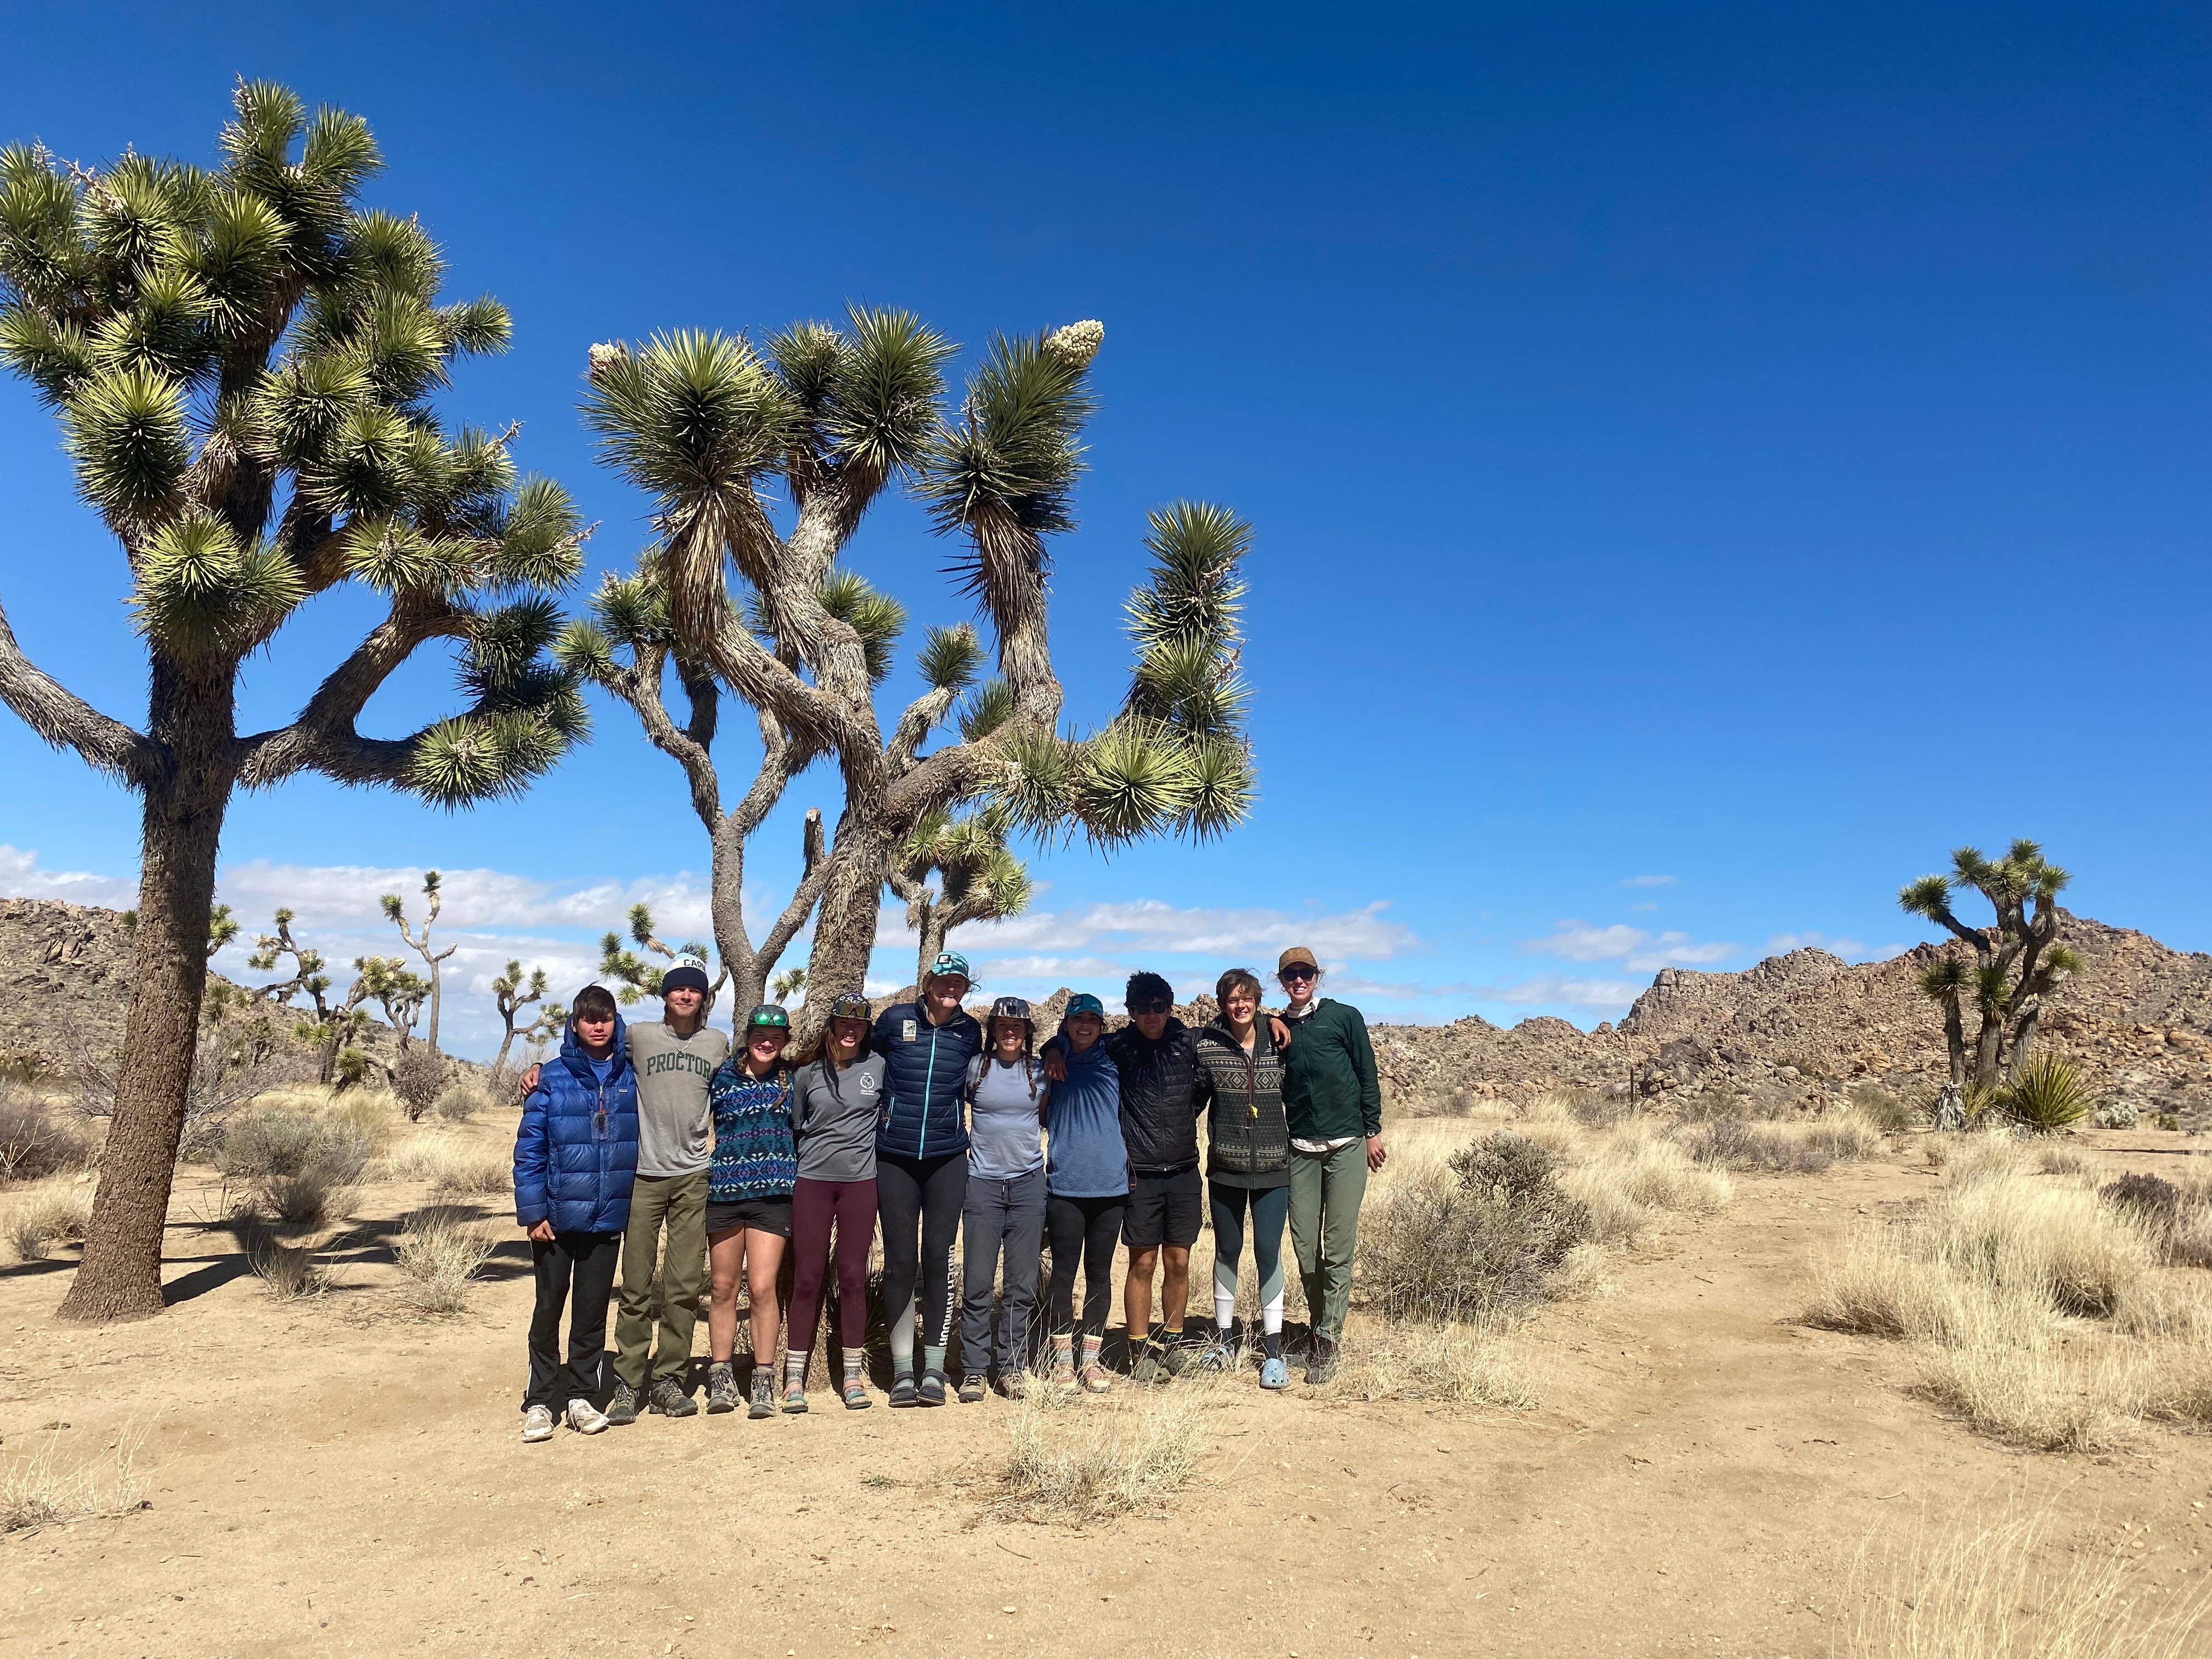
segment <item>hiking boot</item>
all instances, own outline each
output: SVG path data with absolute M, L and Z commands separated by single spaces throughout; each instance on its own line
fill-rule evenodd
M 781 1410 L 787 1414 L 805 1414 L 809 1408 L 804 1388 L 803 1379 L 786 1379 L 781 1398 Z
M 625 1382 L 618 1382 L 605 1413 L 606 1423 L 611 1426 L 627 1426 L 635 1423 L 639 1413 L 639 1392 Z
M 1321 1385 L 1331 1381 L 1337 1376 L 1340 1364 L 1340 1346 L 1334 1340 L 1316 1336 L 1311 1340 L 1309 1349 L 1304 1379 L 1309 1385 Z
M 962 1404 L 981 1403 L 988 1390 L 988 1379 L 981 1376 L 970 1374 L 963 1376 L 957 1390 L 957 1398 Z
M 1287 1388 L 1290 1380 L 1286 1361 L 1279 1355 L 1267 1357 L 1261 1366 L 1260 1382 L 1263 1389 L 1279 1390 Z
M 776 1413 L 774 1381 L 769 1366 L 757 1365 L 752 1375 L 748 1416 L 752 1419 L 761 1419 L 771 1417 Z
M 651 1385 L 649 1409 L 654 1413 L 680 1419 L 697 1414 L 698 1406 L 674 1376 L 665 1376 L 653 1380 Z
M 946 1379 L 941 1371 L 932 1369 L 924 1372 L 917 1389 L 917 1404 L 927 1407 L 941 1407 L 947 1401 Z
M 1079 1374 L 1080 1386 L 1088 1393 L 1103 1395 L 1110 1391 L 1114 1385 L 1112 1376 L 1095 1355 L 1088 1356 Z
M 567 1401 L 566 1421 L 572 1430 L 586 1435 L 594 1435 L 605 1430 L 610 1425 L 607 1417 L 597 1409 L 588 1399 L 576 1397 Z
M 556 1431 L 556 1420 L 550 1408 L 543 1405 L 532 1405 L 526 1411 L 520 1436 L 525 1443 L 532 1443 L 549 1440 Z
M 1006 1399 L 1018 1401 L 1027 1398 L 1029 1375 L 1025 1370 L 1017 1369 L 1001 1373 L 997 1382 L 998 1391 Z
M 740 1401 L 732 1363 L 728 1361 L 710 1362 L 708 1368 L 706 1410 L 710 1414 L 726 1414 L 735 1411 Z

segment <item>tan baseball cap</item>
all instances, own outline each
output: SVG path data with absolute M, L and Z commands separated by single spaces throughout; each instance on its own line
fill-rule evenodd
M 1303 964 L 1312 968 L 1318 973 L 1320 965 L 1313 954 L 1304 947 L 1292 947 L 1282 952 L 1278 962 L 1278 973 L 1294 964 Z

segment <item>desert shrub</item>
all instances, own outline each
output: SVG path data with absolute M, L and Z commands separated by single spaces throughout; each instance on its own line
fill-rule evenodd
M 466 1310 L 468 1283 L 489 1260 L 495 1246 L 490 1236 L 464 1213 L 437 1206 L 414 1212 L 405 1218 L 393 1252 L 404 1278 L 399 1296 L 418 1315 L 428 1317 L 454 1315 Z
M 2154 1176 L 2130 1172 L 2100 1189 L 2099 1198 L 2148 1236 L 2162 1260 L 2177 1267 L 2212 1267 L 2212 1181 L 2179 1185 Z
M 2069 1531 L 2057 1535 L 2045 1515 L 1990 1520 L 1977 1518 L 1955 1527 L 1901 1532 L 1885 1528 L 1870 1540 L 1851 1571 L 1847 1594 L 1850 1626 L 1843 1659 L 2185 1659 L 2201 1651 L 2202 1632 L 2212 1614 L 2212 1595 L 2203 1584 L 2164 1595 L 2133 1560 Z
M 435 1196 L 459 1198 L 495 1194 L 511 1190 L 511 1156 L 498 1147 L 482 1147 L 459 1143 L 442 1134 L 424 1133 L 402 1144 L 392 1155 L 387 1167 L 392 1178 L 424 1182 Z
M 2014 1122 L 2038 1133 L 2050 1133 L 2071 1127 L 2088 1115 L 2094 1103 L 2086 1084 L 2072 1062 L 2054 1053 L 2046 1052 L 2031 1058 L 2016 1081 L 1997 1091 L 1993 1108 Z
M 400 1102 L 410 1121 L 418 1121 L 433 1109 L 446 1087 L 446 1067 L 441 1059 L 425 1044 L 410 1044 L 398 1059 L 392 1071 L 392 1090 Z
M 2122 1100 L 2109 1103 L 2099 1108 L 2094 1115 L 2094 1121 L 2096 1127 L 2106 1128 L 2130 1129 L 2136 1127 L 2142 1116 L 2141 1108 L 2132 1102 Z
M 45 1102 L 24 1093 L 10 1084 L 0 1083 L 0 1181 L 33 1180 L 83 1167 L 90 1154 L 90 1142 L 79 1128 L 58 1116 Z
M 2182 1195 L 2179 1187 L 2156 1176 L 2129 1171 L 2100 1189 L 2099 1196 L 2104 1202 L 2148 1229 L 2160 1229 L 2170 1224 L 2180 1208 Z
M 1105 1401 L 1074 1400 L 1050 1389 L 1035 1388 L 1015 1407 L 1003 1464 L 998 1472 L 996 1511 L 1011 1519 L 1081 1525 L 1160 1511 L 1194 1478 L 1204 1450 L 1202 1413 L 1208 1405 L 1204 1387 L 1182 1387 L 1161 1391 L 1121 1390 Z
M 451 1084 L 439 1094 L 434 1103 L 434 1110 L 441 1118 L 451 1122 L 465 1122 L 493 1103 L 483 1086 L 465 1078 Z
M 1838 1161 L 1855 1161 L 1874 1155 L 1881 1146 L 1881 1133 L 1873 1123 L 1849 1110 L 1797 1123 L 1725 1119 L 1680 1127 L 1676 1136 L 1684 1151 L 1697 1163 L 1716 1168 L 1789 1173 L 1817 1173 Z
M 2156 1115 L 2154 1126 L 2161 1131 L 2178 1132 L 2182 1127 L 2179 1114 L 2172 1112 L 2162 1112 Z
M 1647 1211 L 1705 1215 L 1723 1206 L 1733 1198 L 1734 1187 L 1726 1176 L 1697 1166 L 1674 1141 L 1652 1133 L 1648 1126 L 1637 1126 L 1597 1145 L 1580 1164 L 1561 1178 L 1567 1190 L 1595 1210 L 1615 1197 Z
M 2056 1141 L 2048 1141 L 2034 1148 L 2034 1164 L 2039 1173 L 2049 1175 L 2085 1176 L 2090 1174 L 2094 1167 L 2093 1160 L 2079 1148 Z
M 9 1243 L 20 1261 L 44 1260 L 56 1246 L 83 1243 L 89 1225 L 93 1195 L 90 1188 L 71 1182 L 30 1191 L 15 1200 L 6 1213 L 5 1230 Z
M 1559 1187 L 1552 1154 L 1525 1134 L 1498 1130 L 1458 1151 L 1443 1170 L 1419 1170 L 1385 1188 L 1364 1218 L 1359 1278 L 1369 1303 L 1387 1316 L 1442 1322 L 1506 1310 L 1540 1300 L 1571 1247 L 1591 1236 L 1589 1207 Z
M 1605 1128 L 1620 1124 L 1635 1115 L 1635 1103 L 1625 1093 L 1617 1097 L 1600 1090 L 1580 1088 L 1565 1091 L 1562 1098 L 1577 1121 L 1589 1128 Z
M 318 1056 L 295 1035 L 290 1012 L 255 1001 L 246 994 L 211 983 L 205 1000 L 186 1093 L 185 1124 L 179 1145 L 179 1160 L 200 1162 L 216 1151 L 227 1119 L 264 1093 L 315 1082 L 319 1073 Z M 120 1069 L 120 1051 L 79 1042 L 70 1057 L 69 1075 L 76 1112 L 85 1117 L 112 1116 Z
M 1415 1399 L 1448 1404 L 1488 1405 L 1526 1409 L 1538 1401 L 1523 1356 L 1512 1346 L 1507 1327 L 1498 1321 L 1480 1321 L 1467 1324 L 1419 1325 L 1402 1323 L 1382 1325 L 1347 1348 L 1347 1361 L 1328 1389 L 1334 1395 L 1366 1400 Z
M 336 1287 L 336 1276 L 313 1245 L 289 1243 L 264 1231 L 250 1235 L 247 1244 L 248 1264 L 271 1295 L 283 1301 L 313 1300 Z
M 1898 1133 L 1911 1128 L 1915 1120 L 1914 1109 L 1893 1091 L 1877 1084 L 1868 1082 L 1856 1085 L 1847 1092 L 1850 1107 L 1861 1118 L 1883 1133 Z
M 0 1535 L 96 1516 L 123 1514 L 143 1507 L 144 1480 L 135 1467 L 135 1455 L 143 1443 L 143 1431 L 126 1431 L 102 1452 L 65 1471 L 57 1467 L 58 1435 L 37 1453 L 10 1460 L 0 1479 Z
M 225 1127 L 216 1158 L 225 1176 L 245 1182 L 258 1207 L 280 1223 L 307 1226 L 321 1225 L 341 1209 L 362 1176 L 374 1149 L 374 1138 L 357 1120 L 343 1115 L 267 1106 L 238 1114 Z

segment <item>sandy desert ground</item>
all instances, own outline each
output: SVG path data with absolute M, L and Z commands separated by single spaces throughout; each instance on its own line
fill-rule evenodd
M 2042 1510 L 2058 1549 L 2118 1552 L 2151 1595 L 2186 1595 L 2203 1581 L 2212 1542 L 2212 1438 L 2149 1427 L 2108 1455 L 2027 1455 L 1980 1438 L 1911 1394 L 1900 1347 L 1797 1324 L 1814 1255 L 1936 1180 L 1907 1137 L 1878 1158 L 1812 1176 L 1738 1176 L 1735 1200 L 1711 1218 L 1676 1220 L 1614 1264 L 1614 1295 L 1544 1308 L 1513 1341 L 1540 1396 L 1523 1410 L 1358 1398 L 1343 1387 L 1267 1395 L 1247 1371 L 1202 1395 L 1199 1474 L 1164 1511 L 1081 1527 L 1012 1520 L 996 1501 L 1014 1404 L 811 1413 L 762 1422 L 702 1416 L 525 1447 L 517 1437 L 528 1262 L 497 1199 L 483 1201 L 504 1241 L 465 1317 L 422 1322 L 398 1303 L 388 1243 L 420 1188 L 365 1188 L 343 1239 L 340 1286 L 312 1303 L 278 1302 L 246 1267 L 210 1179 L 187 1180 L 172 1212 L 169 1314 L 149 1323 L 91 1331 L 53 1321 L 74 1253 L 0 1268 L 0 1456 L 98 1469 L 131 1443 L 147 1507 L 0 1539 L 0 1656 L 496 1653 L 797 1656 L 871 1649 L 938 1656 L 1141 1650 L 1188 1655 L 1825 1655 L 1844 1650 L 1856 1602 L 1874 1593 L 1854 1559 L 1963 1516 Z M 2107 1168 L 2172 1169 L 2199 1143 L 2150 1132 L 2084 1136 Z M 449 1133 L 497 1145 L 502 1125 L 483 1121 Z

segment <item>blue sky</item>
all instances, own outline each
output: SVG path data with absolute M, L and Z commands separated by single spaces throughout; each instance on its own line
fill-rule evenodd
M 462 418 L 526 422 L 517 453 L 580 497 L 600 567 L 630 560 L 643 503 L 595 464 L 574 408 L 588 343 L 684 325 L 762 331 L 859 300 L 912 307 L 959 341 L 1095 316 L 1107 325 L 1080 529 L 1056 549 L 1054 648 L 1076 720 L 1110 713 L 1127 665 L 1117 621 L 1148 507 L 1182 495 L 1226 501 L 1256 525 L 1248 660 L 1262 797 L 1250 824 L 1220 844 L 1040 855 L 1033 916 L 967 939 L 992 989 L 1114 988 L 1130 966 L 1163 967 L 1187 988 L 1299 939 L 1322 951 L 1340 993 L 1389 1018 L 1614 1018 L 1658 965 L 1738 967 L 1795 941 L 1876 955 L 1922 936 L 1891 896 L 1956 843 L 2036 834 L 2076 875 L 2074 907 L 2189 948 L 2212 948 L 2202 709 L 2211 338 L 2206 18 L 2185 8 L 1127 9 L 378 7 L 341 18 L 258 7 L 20 9 L 0 78 L 0 128 L 91 160 L 133 145 L 206 160 L 235 74 L 275 78 L 368 117 L 388 158 L 374 200 L 422 216 L 448 252 L 455 295 L 494 290 L 514 312 L 514 352 L 465 371 L 449 405 Z M 382 947 L 374 894 L 428 863 L 452 872 L 468 981 L 514 952 L 580 976 L 595 931 L 642 894 L 673 919 L 700 914 L 707 847 L 673 770 L 608 703 L 595 741 L 525 801 L 454 816 L 308 781 L 233 807 L 222 890 L 251 923 L 288 899 L 334 955 Z M 33 658 L 115 714 L 143 710 L 119 558 L 76 500 L 52 425 L 19 381 L 0 386 L 0 598 Z M 100 899 L 128 889 L 137 855 L 131 803 L 0 717 L 0 886 Z M 321 600 L 250 674 L 248 715 L 281 716 L 367 623 L 362 602 Z M 879 507 L 854 558 L 927 623 L 963 615 L 918 513 Z M 827 775 L 802 779 L 754 857 L 760 897 L 780 902 L 805 805 L 836 805 Z M 449 703 L 445 666 L 426 659 L 374 710 L 394 732 Z M 894 982 L 910 960 L 889 926 L 877 972 Z

